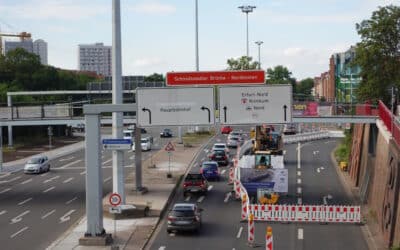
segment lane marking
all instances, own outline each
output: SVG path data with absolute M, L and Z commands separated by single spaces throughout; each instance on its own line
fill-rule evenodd
M 240 238 L 243 228 L 244 227 L 240 227 L 239 231 L 238 232 L 236 237 L 239 238 Z
M 12 219 L 11 220 L 10 224 L 14 224 L 19 222 L 21 221 L 23 216 L 31 212 L 29 211 L 31 210 L 27 210 L 25 211 L 19 215 L 15 217 Z
M 19 204 L 18 202 L 18 205 L 22 205 L 28 202 L 33 199 L 32 197 L 27 199 L 23 201 L 22 200 Z
M 205 157 L 204 157 L 200 160 L 203 161 L 205 160 Z
M 11 175 L 11 172 L 7 172 L 9 173 L 6 173 L 0 176 L 0 179 L 7 177 Z
M 34 179 L 31 178 L 29 179 L 24 181 L 19 184 L 23 184 L 22 185 L 30 182 Z
M 56 188 L 53 186 L 43 191 L 43 193 L 46 193 Z
M 297 168 L 300 169 L 301 167 L 301 163 L 300 165 L 301 159 L 301 145 L 299 141 L 297 149 Z
M 302 181 L 299 177 L 297 180 L 297 184 L 301 184 Z
M 304 236 L 303 234 L 303 230 L 304 229 L 300 228 L 298 230 L 298 240 L 303 240 Z
M 286 150 L 283 150 L 283 155 L 286 155 Z
M 76 211 L 76 210 L 73 209 L 71 210 L 65 214 L 61 217 L 60 218 L 60 222 L 58 223 L 63 223 L 70 220 L 70 215 Z
M 79 174 L 81 175 L 85 175 L 86 173 L 86 171 L 84 171 Z
M 108 164 L 107 163 L 112 161 L 112 159 L 110 159 L 102 163 L 102 165 Z
M 227 203 L 229 200 L 232 194 L 231 192 L 230 192 L 226 194 L 224 201 L 224 203 Z
M 324 167 L 322 166 L 319 168 L 322 170 L 324 170 Z
M 205 154 L 206 153 L 210 152 L 210 150 L 208 149 L 204 149 Z
M 185 199 L 185 202 L 188 202 L 191 198 L 191 196 L 187 196 Z
M 25 231 L 30 227 L 27 226 L 23 228 L 17 232 L 11 235 L 10 238 L 14 238 L 15 237 L 19 234 Z
M 72 157 L 64 158 L 63 158 L 59 160 L 60 162 L 67 161 L 71 160 L 75 158 L 74 156 L 70 156 Z
M 0 212 L 0 216 L 8 212 L 5 210 L 4 210 Z
M 0 194 L 2 194 L 11 190 L 11 188 L 7 188 L 3 190 L 0 192 Z
M 302 188 L 300 187 L 297 188 L 297 193 L 300 194 L 302 193 Z
M 74 197 L 74 198 L 70 200 L 65 203 L 67 205 L 71 203 L 78 198 L 76 197 Z
M 111 180 L 112 179 L 111 175 L 109 178 L 108 176 L 105 180 L 104 178 L 104 183 L 105 183 Z
M 208 191 L 212 190 L 213 186 L 214 185 L 210 185 L 208 188 Z
M 320 168 L 317 168 L 317 172 L 320 173 Z
M 199 197 L 197 201 L 199 203 L 200 203 L 204 200 L 205 196 L 204 195 L 200 197 Z
M 8 182 L 11 182 L 17 180 L 21 178 L 21 176 L 18 176 L 12 179 L 8 180 Z
M 158 250 L 165 250 L 167 248 L 165 246 L 161 246 Z
M 301 176 L 301 171 L 297 171 L 297 175 L 300 176 Z
M 67 183 L 73 180 L 74 178 L 75 177 L 71 177 L 63 181 L 63 183 Z
M 60 178 L 60 176 L 57 176 L 53 177 L 44 181 L 43 183 L 47 183 L 56 179 Z
M 42 216 L 41 219 L 45 219 L 46 218 L 55 212 L 56 210 L 55 209 L 51 211 Z
M 47 172 L 40 175 L 40 176 L 44 177 L 48 175 L 50 173 Z
M 221 172 L 222 176 L 224 173 L 225 175 L 226 169 L 222 170 Z
M 298 198 L 297 200 L 297 204 L 300 205 L 302 205 L 302 198 Z
M 64 165 L 60 167 L 60 169 L 64 169 L 70 166 L 80 162 L 83 160 L 81 159 L 74 161 Z

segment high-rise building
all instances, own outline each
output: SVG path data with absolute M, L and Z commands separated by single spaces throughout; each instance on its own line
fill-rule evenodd
M 34 42 L 30 39 L 26 39 L 22 41 L 5 41 L 4 44 L 4 53 L 5 55 L 8 51 L 13 50 L 17 48 L 22 48 L 26 50 L 28 52 L 33 53 L 39 56 L 42 64 L 46 65 L 48 64 L 47 53 L 47 44 L 44 40 L 40 39 L 34 41 Z
M 47 44 L 44 40 L 40 39 L 33 41 L 33 53 L 38 54 L 40 58 L 41 64 L 46 65 L 48 64 L 47 45 Z
M 112 46 L 104 46 L 103 43 L 97 43 L 93 44 L 80 44 L 79 47 L 78 55 L 79 71 L 90 71 L 95 72 L 100 75 L 107 76 L 111 76 L 112 72 Z

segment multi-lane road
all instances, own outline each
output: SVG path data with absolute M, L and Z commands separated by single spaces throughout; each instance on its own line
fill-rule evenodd
M 46 173 L 35 175 L 27 175 L 20 171 L 13 174 L 0 175 L 0 240 L 2 249 L 45 249 L 81 218 L 85 213 L 85 174 L 84 149 L 50 161 L 51 170 Z M 110 151 L 103 151 L 102 155 L 103 181 L 104 185 L 103 191 L 104 195 L 112 191 L 112 159 Z M 141 153 L 144 160 L 163 146 L 168 139 L 160 139 L 158 129 L 151 133 L 155 141 L 153 151 Z M 131 151 L 125 154 L 125 169 L 126 175 L 134 170 L 134 152 Z
M 181 188 L 176 194 L 172 201 L 171 206 L 177 202 L 197 203 L 203 210 L 203 226 L 198 234 L 186 233 L 166 233 L 166 217 L 160 224 L 148 245 L 147 249 L 163 250 L 174 249 L 251 249 L 247 244 L 247 223 L 240 223 L 240 202 L 233 199 L 229 194 L 233 187 L 227 185 L 228 168 L 221 166 L 220 171 L 224 178 L 219 182 L 211 182 L 210 190 L 206 196 L 193 196 L 185 199 Z M 285 160 L 289 173 L 289 195 L 280 201 L 288 204 L 352 204 L 347 197 L 332 163 L 330 155 L 338 141 L 333 140 L 322 140 L 300 144 L 285 145 Z M 319 224 L 291 223 L 282 224 L 276 223 L 256 222 L 255 227 L 255 243 L 261 247 L 265 247 L 265 232 L 267 226 L 272 226 L 274 238 L 274 249 L 358 249 L 363 250 L 368 248 L 360 227 L 356 225 L 332 224 L 323 225 Z M 219 135 L 207 145 L 204 151 L 198 157 L 190 171 L 197 172 L 199 164 L 205 159 L 208 150 L 210 150 L 214 142 L 227 140 L 225 135 Z

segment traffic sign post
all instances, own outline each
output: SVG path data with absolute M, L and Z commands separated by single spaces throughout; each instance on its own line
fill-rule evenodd
M 168 156 L 168 160 L 169 158 L 168 165 L 168 169 L 167 178 L 171 178 L 172 176 L 170 169 L 170 164 L 171 160 L 170 162 L 171 156 L 173 151 L 175 151 L 175 148 L 171 141 L 170 140 L 164 148 L 166 152 L 167 150 Z
M 121 209 L 119 205 L 120 205 L 122 201 L 121 196 L 117 193 L 112 193 L 109 198 L 109 202 L 111 206 L 109 212 L 113 214 L 119 214 L 121 213 Z M 114 217 L 114 235 L 115 239 L 117 238 L 116 221 L 116 217 Z
M 104 149 L 111 150 L 129 150 L 131 149 L 132 141 L 129 139 L 103 139 L 102 141 L 103 147 Z
M 265 85 L 263 86 L 243 86 L 219 87 L 219 109 L 222 114 L 220 114 L 220 120 L 221 124 L 251 124 L 274 123 L 287 123 L 292 121 L 292 85 Z

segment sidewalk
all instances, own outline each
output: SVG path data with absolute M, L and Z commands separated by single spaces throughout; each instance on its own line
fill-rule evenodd
M 172 178 L 167 178 L 168 166 L 168 155 L 164 150 L 160 150 L 147 160 L 142 162 L 143 184 L 149 191 L 144 194 L 140 194 L 134 191 L 135 185 L 135 172 L 133 172 L 126 177 L 126 183 L 125 187 L 126 197 L 126 204 L 141 205 L 148 205 L 150 209 L 149 217 L 130 219 L 122 219 L 116 220 L 117 227 L 116 240 L 114 236 L 114 221 L 108 213 L 109 203 L 107 194 L 103 199 L 103 203 L 104 213 L 103 226 L 107 233 L 113 234 L 114 244 L 121 249 L 137 250 L 142 249 L 147 243 L 153 231 L 159 222 L 160 216 L 164 211 L 168 204 L 176 189 L 178 180 L 186 172 L 199 151 L 207 140 L 205 140 L 192 147 L 187 148 L 180 144 L 175 144 L 175 150 L 172 155 L 170 164 L 171 168 Z M 110 246 L 98 247 L 100 246 L 79 246 L 79 240 L 84 234 L 86 230 L 86 215 L 76 226 L 62 236 L 46 249 L 62 250 L 69 249 L 110 249 Z M 151 168 L 152 164 L 156 164 L 156 168 Z

